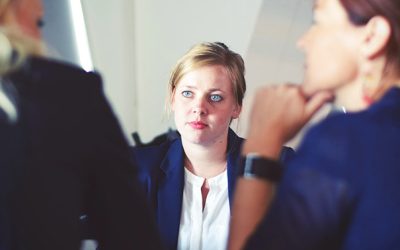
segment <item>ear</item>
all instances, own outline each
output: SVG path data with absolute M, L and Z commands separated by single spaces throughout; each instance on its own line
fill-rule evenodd
M 232 119 L 237 119 L 239 116 L 241 112 L 242 107 L 239 105 L 235 105 L 235 107 L 232 114 Z
M 372 59 L 384 53 L 386 47 L 392 32 L 391 27 L 387 19 L 381 16 L 375 16 L 369 20 L 369 21 L 366 25 L 366 34 L 363 42 L 362 49 L 363 54 L 369 59 Z

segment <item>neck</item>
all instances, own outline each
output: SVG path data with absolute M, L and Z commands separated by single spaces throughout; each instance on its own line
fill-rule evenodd
M 227 162 L 226 158 L 227 144 L 227 135 L 222 140 L 218 140 L 211 144 L 205 145 L 196 144 L 182 140 L 182 142 L 185 154 L 185 167 L 194 174 L 201 177 L 206 178 L 210 178 L 218 175 L 223 172 L 226 168 Z
M 368 105 L 363 98 L 363 93 L 362 82 L 360 81 L 355 81 L 355 82 L 343 85 L 343 86 L 336 91 L 335 96 L 335 105 L 339 107 L 344 107 L 346 111 L 359 111 L 364 109 L 368 107 Z
M 335 104 L 339 107 L 344 107 L 348 111 L 358 111 L 362 110 L 366 108 L 371 104 L 363 98 L 363 87 L 361 81 L 357 81 L 346 85 L 339 89 L 335 94 Z M 400 78 L 386 78 L 379 83 L 380 87 L 375 94 L 371 100 L 374 101 L 379 100 L 390 88 L 395 86 L 400 88 Z

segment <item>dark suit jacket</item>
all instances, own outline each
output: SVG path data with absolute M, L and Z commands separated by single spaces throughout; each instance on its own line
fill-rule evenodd
M 379 249 L 392 250 L 400 249 L 400 145 L 400 88 L 392 88 L 377 102 L 364 111 L 351 113 L 332 115 L 313 128 L 306 134 L 297 154 L 289 163 L 269 212 L 255 234 L 249 241 L 246 249 L 314 250 L 375 250 Z
M 0 249 L 66 250 L 79 249 L 82 232 L 78 217 L 84 212 L 90 216 L 92 227 L 102 249 L 159 249 L 155 227 L 146 209 L 144 197 L 138 190 L 136 175 L 136 168 L 132 166 L 128 147 L 117 121 L 104 96 L 99 75 L 57 62 L 31 57 L 22 68 L 6 77 L 15 86 L 18 96 L 19 119 L 17 124 L 0 124 Z
M 184 183 L 184 153 L 181 140 L 182 139 L 178 138 L 172 141 L 169 141 L 159 146 L 143 147 L 133 147 L 132 152 L 136 164 L 139 168 L 139 178 L 142 185 L 145 190 L 149 202 L 154 211 L 162 240 L 167 249 L 176 249 L 179 231 Z M 229 130 L 228 137 L 227 165 L 228 185 L 228 192 L 230 204 L 233 200 L 233 196 L 237 173 L 241 147 L 243 139 L 239 137 L 231 130 Z M 281 159 L 285 160 L 291 157 L 294 152 L 291 148 L 284 147 L 281 154 Z

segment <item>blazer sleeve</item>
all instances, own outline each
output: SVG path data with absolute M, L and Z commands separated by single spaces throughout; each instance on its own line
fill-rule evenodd
M 128 146 L 121 129 L 102 91 L 100 77 L 96 74 L 91 74 L 87 77 L 93 82 L 93 91 L 87 94 L 90 96 L 87 114 L 88 114 L 87 120 L 90 125 L 91 131 L 89 140 L 93 142 L 93 157 L 90 165 L 92 169 L 89 172 L 94 174 L 90 181 L 93 192 L 89 192 L 89 200 L 92 201 L 88 204 L 90 220 L 94 225 L 101 249 L 159 249 L 160 247 L 154 220 L 147 207 L 145 198 L 139 185 L 136 167 L 131 160 Z
M 342 237 L 345 232 L 345 226 L 349 217 L 348 212 L 352 202 L 351 187 L 346 177 L 346 171 L 339 171 L 344 169 L 342 159 L 348 159 L 349 148 L 346 142 L 348 138 L 336 134 L 334 130 L 328 130 L 320 125 L 309 132 L 295 157 L 285 166 L 285 173 L 277 189 L 276 195 L 267 214 L 247 243 L 246 249 L 323 249 L 341 249 Z
M 131 161 L 128 146 L 117 120 L 104 95 L 100 76 L 95 73 L 88 73 L 75 67 L 44 59 L 34 58 L 23 69 L 12 76 L 20 95 L 21 126 L 23 127 L 27 152 L 22 173 L 18 180 L 19 187 L 15 194 L 16 199 L 13 214 L 16 219 L 16 228 L 19 240 L 27 249 L 78 249 L 82 235 L 79 217 L 84 211 L 87 215 L 94 235 L 101 249 L 160 249 L 159 241 L 154 221 L 148 211 L 144 197 L 138 185 L 136 168 Z

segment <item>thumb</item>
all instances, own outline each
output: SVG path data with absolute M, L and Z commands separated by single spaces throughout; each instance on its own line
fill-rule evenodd
M 309 119 L 327 102 L 332 100 L 333 96 L 333 95 L 331 92 L 327 91 L 322 91 L 313 95 L 307 102 L 305 108 L 305 116 Z

